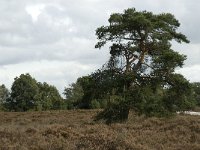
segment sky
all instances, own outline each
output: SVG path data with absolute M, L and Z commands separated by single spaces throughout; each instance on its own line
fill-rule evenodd
M 106 46 L 100 50 L 94 48 L 97 41 L 95 34 L 95 30 L 102 25 L 106 25 L 110 14 L 118 12 L 121 13 L 128 8 L 135 8 L 139 11 L 146 10 L 157 14 L 168 12 L 174 14 L 181 24 L 179 31 L 186 35 L 191 42 L 188 44 L 179 44 L 173 43 L 173 49 L 183 54 L 187 55 L 187 59 L 183 68 L 177 70 L 177 72 L 183 74 L 190 82 L 200 82 L 200 28 L 200 4 L 199 0 L 174 0 L 172 1 L 166 0 L 81 0 L 0 0 L 0 84 L 4 84 L 10 89 L 15 77 L 25 73 L 30 73 L 38 82 L 46 82 L 57 87 L 61 94 L 65 88 L 79 77 L 89 74 L 102 66 L 109 59 L 109 48 Z

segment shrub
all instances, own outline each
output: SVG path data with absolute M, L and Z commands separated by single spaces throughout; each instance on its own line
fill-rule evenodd
M 101 106 L 99 102 L 100 101 L 98 101 L 95 99 L 91 101 L 90 107 L 93 109 L 97 109 L 101 108 Z

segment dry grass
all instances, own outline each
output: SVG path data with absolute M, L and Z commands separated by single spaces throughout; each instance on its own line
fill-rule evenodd
M 138 117 L 133 114 L 130 115 L 129 121 L 123 124 L 118 124 L 106 125 L 102 123 L 96 123 L 92 121 L 92 117 L 99 111 L 95 110 L 87 111 L 85 110 L 77 110 L 73 111 L 30 112 L 22 113 L 0 112 L 0 149 L 5 150 L 39 150 L 37 149 L 46 150 L 60 150 L 64 149 L 68 150 L 73 149 L 91 150 L 89 149 L 101 150 L 105 149 L 112 150 L 124 149 L 129 150 L 156 150 L 154 149 L 163 150 L 200 150 L 200 116 L 181 115 L 170 119 L 146 118 L 142 117 Z

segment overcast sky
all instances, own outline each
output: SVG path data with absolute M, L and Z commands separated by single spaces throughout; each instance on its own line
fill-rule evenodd
M 100 67 L 108 59 L 109 55 L 108 47 L 101 50 L 93 48 L 96 42 L 95 31 L 97 27 L 107 24 L 107 20 L 110 14 L 116 12 L 123 12 L 124 9 L 134 7 L 138 10 L 143 10 L 152 11 L 155 13 L 169 12 L 174 14 L 181 24 L 180 31 L 186 35 L 191 42 L 188 44 L 174 45 L 173 48 L 181 53 L 186 54 L 188 59 L 182 69 L 177 70 L 177 72 L 182 73 L 186 78 L 192 82 L 196 81 L 200 82 L 200 23 L 200 0 L 175 0 L 171 1 L 167 0 L 83 0 L 0 0 L 0 84 L 4 84 L 10 89 L 15 77 L 23 73 L 30 73 L 37 81 L 44 82 L 55 85 L 62 94 L 64 87 L 71 83 L 76 81 L 77 78 L 83 75 L 87 75 Z

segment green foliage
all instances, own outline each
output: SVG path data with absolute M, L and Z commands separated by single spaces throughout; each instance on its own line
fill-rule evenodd
M 21 74 L 20 76 L 15 78 L 14 82 L 11 88 L 11 92 L 10 97 L 6 99 L 5 104 L 6 109 L 10 110 L 11 111 L 21 111 L 40 110 L 38 111 L 45 110 L 58 109 L 62 109 L 63 107 L 64 102 L 55 86 L 48 85 L 47 83 L 42 83 L 38 82 L 33 78 L 32 78 L 30 74 Z
M 69 88 L 66 88 L 64 93 L 66 98 L 66 101 L 71 102 L 72 105 L 73 103 L 74 108 L 83 108 L 87 109 L 96 108 L 103 108 L 107 107 L 107 99 L 109 99 L 110 94 L 112 94 L 114 90 L 115 87 L 115 92 L 120 92 L 118 91 L 122 90 L 120 84 L 120 80 L 124 80 L 122 79 L 121 79 L 120 75 L 114 74 L 113 75 L 111 70 L 97 70 L 97 71 L 88 76 L 86 76 L 77 79 L 76 83 L 71 84 Z
M 97 109 L 101 108 L 101 103 L 100 105 L 99 101 L 97 101 L 96 99 L 91 101 L 91 106 L 89 107 L 93 109 Z
M 164 100 L 165 104 L 169 110 L 174 111 L 181 111 L 193 109 L 196 104 L 195 100 L 193 96 L 193 92 L 191 84 L 181 75 L 179 74 L 171 74 L 173 75 L 169 76 L 171 83 L 171 88 L 170 86 L 167 90 L 166 88 L 166 92 Z
M 11 97 L 9 102 L 8 103 L 8 109 L 15 111 L 25 111 L 36 108 L 35 107 L 36 101 L 36 95 L 38 94 L 39 90 L 38 86 L 37 85 L 37 81 L 28 74 L 23 74 L 19 76 L 21 77 L 16 77 L 14 80 L 14 82 L 11 88 Z
M 171 41 L 174 40 L 179 43 L 184 42 L 188 43 L 186 36 L 181 33 L 177 32 L 177 30 L 180 24 L 172 14 L 167 13 L 159 14 L 155 14 L 145 11 L 139 12 L 132 8 L 124 11 L 124 13 L 113 13 L 108 20 L 110 24 L 107 26 L 102 26 L 96 30 L 96 34 L 99 41 L 98 42 L 95 47 L 100 48 L 106 44 L 110 44 L 110 59 L 101 71 L 93 74 L 92 78 L 97 80 L 94 81 L 98 86 L 98 91 L 101 98 L 105 98 L 107 94 L 120 96 L 115 102 L 110 104 L 97 118 L 101 118 L 103 116 L 105 120 L 125 120 L 122 118 L 128 118 L 128 111 L 130 108 L 135 110 L 140 114 L 144 114 L 147 116 L 165 116 L 181 110 L 187 110 L 192 108 L 195 104 L 192 98 L 192 91 L 189 82 L 181 75 L 173 73 L 177 67 L 182 67 L 187 56 L 178 53 L 171 49 Z
M 36 101 L 37 99 L 36 104 L 37 109 L 36 107 L 36 109 L 40 110 L 61 109 L 64 102 L 59 93 L 57 89 L 56 88 L 56 87 L 49 85 L 45 82 L 43 83 L 38 83 L 39 91 L 38 95 L 37 93 Z
M 116 122 L 122 122 L 128 119 L 128 115 L 130 108 L 130 107 L 127 102 L 126 102 L 124 98 L 123 98 L 119 96 L 113 95 L 111 96 L 110 97 L 110 101 L 109 99 L 108 104 L 106 108 L 95 117 L 95 120 L 99 120 L 104 119 L 107 124 L 113 123 Z
M 101 108 L 105 108 L 107 104 L 107 101 L 105 95 L 109 92 L 111 83 L 106 77 L 105 73 L 102 73 L 98 70 L 97 72 L 90 74 L 92 75 L 82 77 L 77 79 L 76 83 L 71 84 L 70 87 L 66 88 L 65 89 L 64 94 L 66 98 L 66 103 L 69 103 L 66 105 L 70 105 L 70 108 L 82 108 L 86 109 Z
M 198 106 L 200 106 L 200 82 L 195 82 L 191 84 L 194 94 L 194 98 L 196 101 Z
M 108 104 L 108 100 L 105 98 L 101 99 L 97 101 L 100 103 L 100 108 L 106 108 Z
M 75 108 L 73 102 L 69 100 L 64 100 L 63 107 L 63 109 L 70 109 L 68 110 L 73 109 Z
M 4 84 L 0 86 L 0 111 L 4 111 L 6 109 L 5 104 L 6 106 L 6 102 L 9 98 L 10 94 L 8 90 L 5 86 Z
M 81 85 L 83 90 L 83 96 L 79 104 L 75 104 L 79 107 L 77 108 L 81 108 L 90 109 L 91 107 L 91 101 L 94 99 L 99 99 L 95 97 L 96 93 L 98 93 L 97 89 L 93 87 L 95 87 L 95 81 L 91 76 L 91 75 L 89 76 L 85 76 L 81 78 L 78 78 L 80 79 L 76 82 L 80 82 Z
M 67 107 L 71 109 L 71 108 L 76 107 L 76 105 L 80 104 L 83 98 L 84 93 L 81 83 L 82 78 L 78 78 L 76 83 L 72 83 L 67 89 L 66 87 L 64 91 L 63 95 L 64 94 L 66 99 Z
M 147 86 L 139 87 L 135 87 L 128 92 L 132 94 L 126 98 L 129 99 L 129 102 L 132 107 L 139 115 L 144 114 L 147 116 L 157 116 L 166 115 L 165 113 L 165 109 L 163 105 L 162 98 L 162 94 L 156 91 L 154 91 L 152 87 L 148 85 Z

